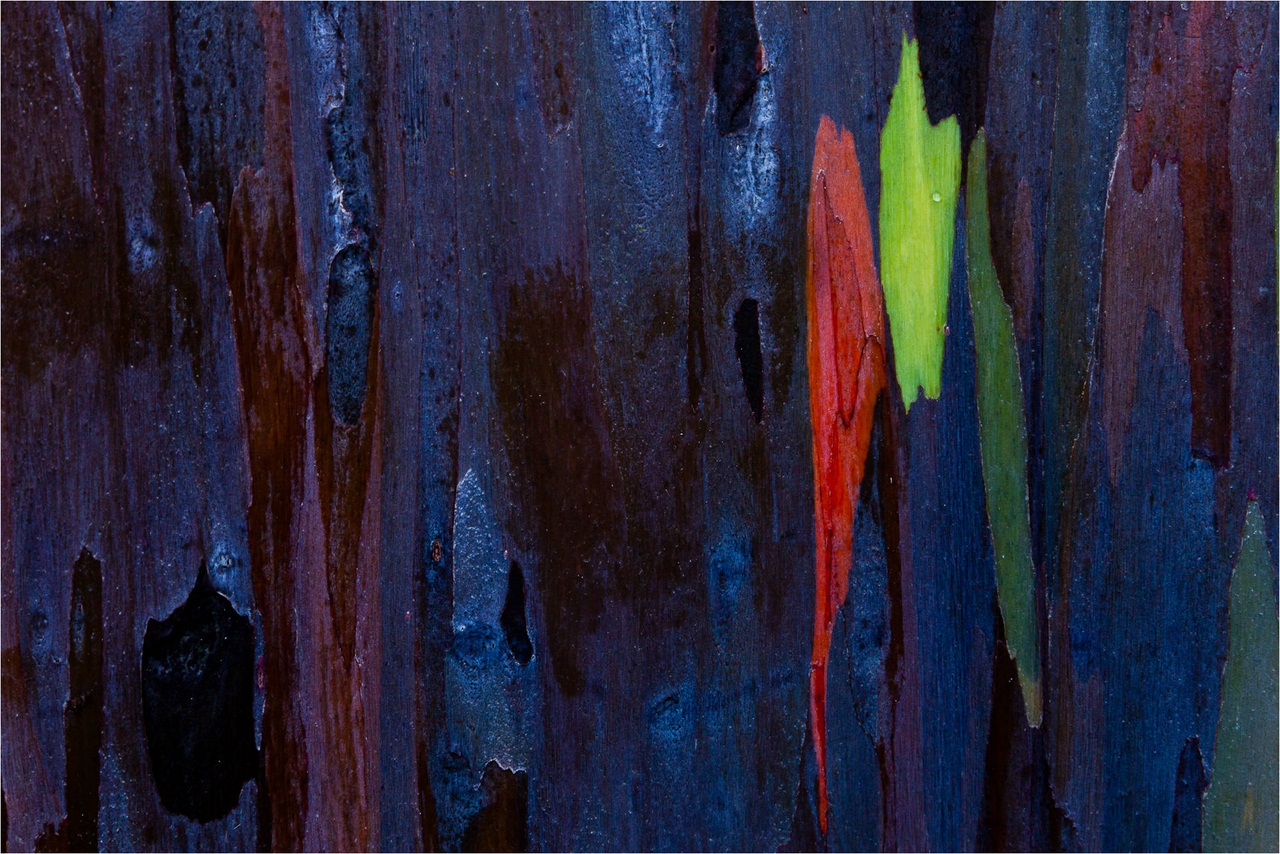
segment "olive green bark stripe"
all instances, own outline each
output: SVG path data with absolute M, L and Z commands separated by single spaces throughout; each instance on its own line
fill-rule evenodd
M 1279 753 L 1276 734 L 1280 725 L 1277 685 L 1280 650 L 1274 568 L 1267 547 L 1263 517 L 1255 500 L 1249 502 L 1241 548 L 1230 584 L 1227 658 L 1223 674 L 1221 711 L 1218 723 L 1211 779 L 1204 803 L 1203 846 L 1205 851 L 1277 851 L 1280 847 L 1278 788 Z
M 1009 652 L 1015 660 L 1029 723 L 1039 727 L 1042 711 L 1033 561 L 1030 538 L 1027 478 L 1027 444 L 1022 387 L 1011 311 L 999 286 L 991 257 L 988 214 L 985 133 L 980 130 L 970 148 L 966 197 L 967 275 L 975 338 L 977 397 L 982 464 L 988 514 L 994 550 L 997 592 Z

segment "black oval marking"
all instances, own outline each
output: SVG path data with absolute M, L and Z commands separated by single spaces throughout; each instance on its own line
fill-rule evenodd
M 152 772 L 164 808 L 204 823 L 223 817 L 237 805 L 241 786 L 254 775 L 257 763 L 252 707 L 254 684 L 253 636 L 251 625 L 211 583 L 204 565 L 188 600 L 163 621 L 148 621 L 142 655 L 143 717 Z
M 517 663 L 523 666 L 529 663 L 533 655 L 533 648 L 527 629 L 525 588 L 522 568 L 518 562 L 511 560 L 509 572 L 506 597 L 500 616 L 500 624 L 503 630 L 509 651 Z
M 742 301 L 734 316 L 735 338 L 735 348 L 739 362 L 746 396 L 757 423 L 763 423 L 763 360 L 760 334 L 758 305 L 756 300 L 749 298 Z
M 359 421 L 366 392 L 373 314 L 377 296 L 377 282 L 368 251 L 361 245 L 354 244 L 344 247 L 334 258 L 330 266 L 326 334 L 327 368 L 330 409 L 335 418 L 346 425 Z

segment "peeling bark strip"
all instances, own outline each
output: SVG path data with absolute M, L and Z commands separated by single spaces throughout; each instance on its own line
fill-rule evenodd
M 1018 354 L 1014 334 L 1012 312 L 1003 299 L 991 256 L 987 206 L 986 135 L 979 129 L 970 151 L 966 197 L 968 282 L 977 357 L 977 395 L 986 502 L 995 556 L 998 595 L 1007 645 L 1016 664 L 1029 723 L 1037 728 L 1043 719 L 1034 577 L 1027 489 L 1027 442 Z
M 848 594 L 852 554 L 852 531 L 877 398 L 885 383 L 883 301 L 875 269 L 870 224 L 853 137 L 848 131 L 837 131 L 834 121 L 823 115 L 815 142 L 807 229 L 809 266 L 806 279 L 807 341 L 815 487 L 816 585 L 814 641 L 811 669 L 810 717 L 817 760 L 819 822 L 824 835 L 827 831 L 826 728 L 827 669 L 835 615 Z
M 618 480 L 593 369 L 596 358 L 590 321 L 590 291 L 559 266 L 533 274 L 508 294 L 506 332 L 493 352 L 494 390 L 503 407 L 502 429 L 519 462 L 516 471 L 530 493 L 521 502 L 532 514 L 533 526 L 547 546 L 547 558 L 540 572 L 547 590 L 544 601 L 547 646 L 552 672 L 561 691 L 572 698 L 587 689 L 580 638 L 596 630 L 608 595 L 607 572 L 617 547 L 606 536 L 619 528 L 617 501 L 613 486 Z M 523 587 L 523 573 L 507 577 Z M 523 657 L 518 642 L 511 654 Z
M 960 128 L 954 115 L 933 126 L 926 110 L 917 43 L 903 34 L 900 71 L 881 140 L 880 163 L 883 183 L 880 210 L 881 261 L 884 275 L 884 294 L 894 346 L 895 371 L 907 412 L 922 388 L 925 397 L 936 400 L 941 392 L 941 376 L 954 238 L 954 219 L 961 173 Z
M 72 573 L 72 605 L 69 628 L 69 698 L 66 706 L 64 726 L 67 762 L 66 791 L 67 816 L 63 837 L 67 851 L 97 851 L 99 846 L 100 773 L 101 767 L 100 755 L 104 724 L 102 564 L 85 548 L 76 561 Z

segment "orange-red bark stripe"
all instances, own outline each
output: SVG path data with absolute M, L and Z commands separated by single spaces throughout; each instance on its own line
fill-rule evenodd
M 827 829 L 826 748 L 826 674 L 834 616 L 846 597 L 852 558 L 852 528 L 877 396 L 886 383 L 883 298 L 875 267 L 870 223 L 853 137 L 825 116 L 821 120 L 815 144 L 807 228 L 808 267 L 806 280 L 807 344 L 815 485 L 816 589 L 814 641 L 811 668 L 811 721 L 818 768 L 819 822 L 824 835 Z

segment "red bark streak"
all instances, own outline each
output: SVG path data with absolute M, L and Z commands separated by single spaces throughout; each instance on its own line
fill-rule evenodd
M 1232 347 L 1233 325 L 1231 278 L 1232 192 L 1230 174 L 1230 107 L 1238 54 L 1234 26 L 1225 9 L 1212 4 L 1192 4 L 1188 10 L 1166 8 L 1159 23 L 1131 28 L 1129 85 L 1132 188 L 1143 193 L 1152 174 L 1152 163 L 1178 163 L 1178 195 L 1182 210 L 1182 279 L 1181 308 L 1191 377 L 1193 453 L 1221 468 L 1230 464 Z M 1143 13 L 1153 17 L 1161 12 L 1147 8 Z
M 1222 468 L 1230 464 L 1231 428 L 1231 388 L 1233 320 L 1231 278 L 1232 196 L 1230 170 L 1230 100 L 1237 53 L 1233 27 L 1213 4 L 1192 4 L 1184 48 L 1187 52 L 1180 134 L 1182 158 L 1180 193 L 1183 209 L 1183 276 L 1182 311 L 1190 364 L 1192 399 L 1192 453 Z
M 372 369 L 360 421 L 351 425 L 336 423 L 331 413 L 320 333 L 308 304 L 307 270 L 299 251 L 289 84 L 283 23 L 278 6 L 260 6 L 267 58 L 267 152 L 261 172 L 242 171 L 229 216 L 227 262 L 248 438 L 251 498 L 248 521 L 255 598 L 261 613 L 264 642 L 263 742 L 267 815 L 272 849 L 363 850 L 378 847 L 370 817 L 379 809 L 376 789 L 377 741 L 367 736 L 378 720 L 380 642 L 378 574 L 380 534 L 381 372 Z M 379 318 L 374 311 L 370 363 L 376 366 Z
M 819 823 L 824 834 L 827 830 L 826 751 L 826 674 L 834 616 L 846 597 L 852 560 L 852 529 L 877 398 L 886 381 L 882 294 L 875 268 L 871 230 L 853 138 L 848 131 L 838 132 L 832 120 L 823 116 L 815 144 L 808 219 L 808 268 L 806 287 L 808 326 L 808 359 L 815 484 L 816 583 L 814 644 L 811 665 L 811 718 L 818 769 Z
M 1130 424 L 1139 371 L 1142 335 L 1148 309 L 1157 312 L 1179 352 L 1184 340 L 1183 320 L 1178 308 L 1178 272 L 1182 265 L 1179 242 L 1170 238 L 1180 227 L 1176 197 L 1179 177 L 1176 165 L 1151 170 L 1143 192 L 1133 192 L 1129 170 L 1131 142 L 1127 128 L 1121 135 L 1118 157 L 1108 198 L 1103 264 L 1100 317 L 1101 348 L 1107 370 L 1102 374 L 1103 398 L 1102 423 L 1107 433 L 1109 472 L 1113 484 L 1117 484 Z
M 296 313 L 291 212 L 274 210 L 283 200 L 269 188 L 274 176 L 251 176 L 247 169 L 233 198 L 229 228 L 228 269 L 243 378 L 243 406 L 247 421 L 251 492 L 248 526 L 255 601 L 260 609 L 264 639 L 264 695 L 262 742 L 266 768 L 265 790 L 272 822 L 271 846 L 285 851 L 301 849 L 307 797 L 306 748 L 302 721 L 291 700 L 299 691 L 295 605 L 297 582 L 295 567 L 298 560 L 292 539 L 296 479 L 300 478 L 306 443 L 305 406 L 307 391 L 303 366 L 289 364 L 303 361 L 301 342 L 289 322 Z
M 307 732 L 297 701 L 303 688 L 298 657 L 297 568 L 307 551 L 305 534 L 297 536 L 306 519 L 297 519 L 303 499 L 311 368 L 297 254 L 289 113 L 289 88 L 283 58 L 285 49 L 278 7 L 259 7 L 267 49 L 267 115 L 269 146 L 265 167 L 256 174 L 246 167 L 233 196 L 228 228 L 227 265 L 238 358 L 242 373 L 242 404 L 246 425 L 251 499 L 247 518 L 255 602 L 261 614 L 264 654 L 264 704 L 262 730 L 265 776 L 259 808 L 271 835 L 259 843 L 277 850 L 304 849 L 308 798 Z

